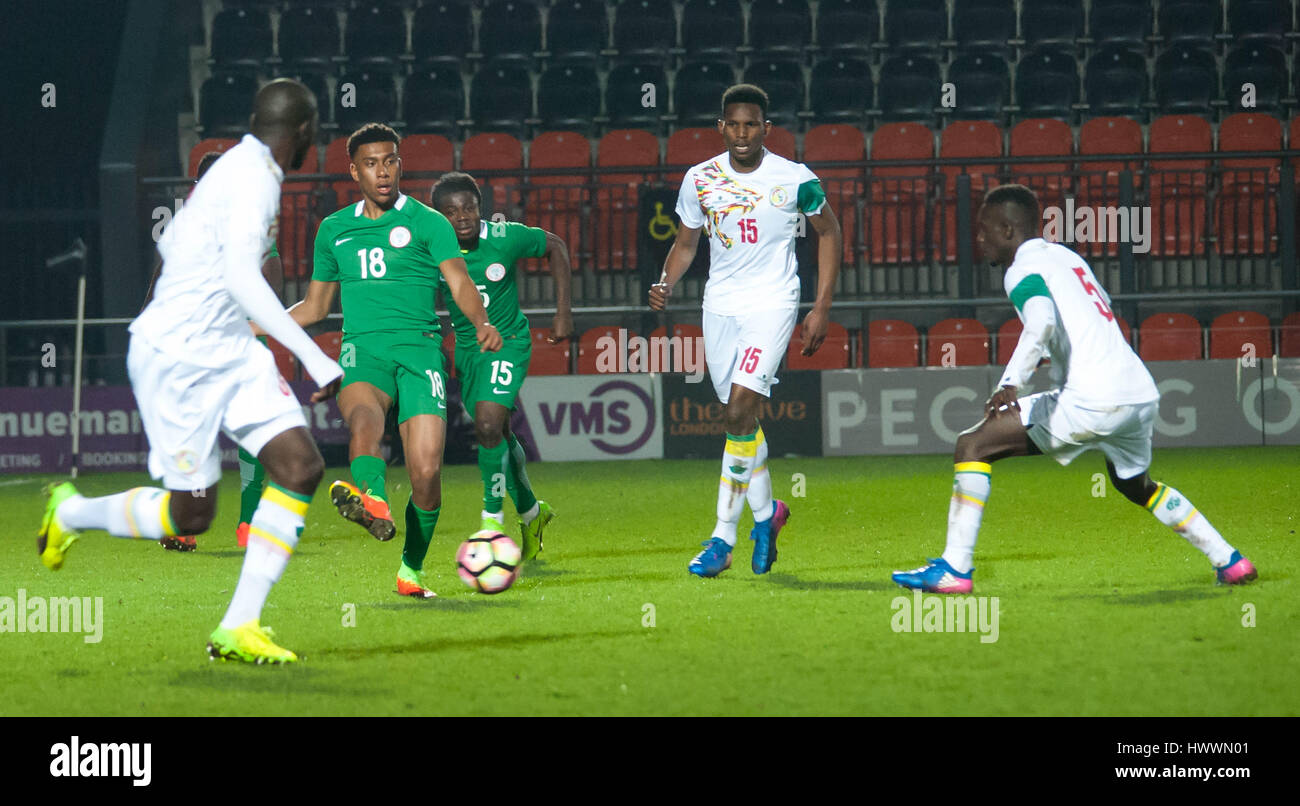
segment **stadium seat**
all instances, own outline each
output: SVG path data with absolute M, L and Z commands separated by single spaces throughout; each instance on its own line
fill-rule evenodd
M 217 70 L 228 70 L 232 68 L 243 68 L 258 69 L 272 54 L 272 31 L 269 18 L 264 10 L 252 8 L 228 8 L 217 13 L 212 22 L 210 54 Z
M 677 25 L 672 6 L 656 0 L 625 0 L 616 7 L 613 34 L 614 47 L 618 52 L 620 60 L 625 62 L 629 59 L 640 59 L 661 61 L 677 44 Z M 659 88 L 666 94 L 666 83 Z
M 253 100 L 258 88 L 256 80 L 248 75 L 221 72 L 206 79 L 200 89 L 199 120 L 204 136 L 210 138 L 239 137 L 247 131 Z
M 1071 157 L 1073 150 L 1073 134 L 1069 125 L 1059 120 L 1044 118 L 1020 121 L 1011 131 L 1009 153 L 1010 157 L 1043 156 Z M 1041 207 L 1062 205 L 1067 182 L 1068 160 L 1057 163 L 1012 163 L 1012 181 L 1028 186 L 1038 194 Z
M 313 94 L 316 100 L 321 123 L 332 122 L 331 116 L 333 103 L 324 74 L 308 70 L 300 70 L 287 73 L 283 77 L 291 78 L 305 85 Z
M 675 75 L 674 108 L 678 127 L 707 126 L 715 124 L 721 115 L 721 99 L 725 90 L 736 83 L 734 72 L 729 64 L 720 62 L 692 62 L 683 66 Z
M 810 39 L 811 33 L 811 15 L 807 0 L 754 0 L 750 8 L 749 45 L 754 51 L 765 56 L 792 55 L 801 56 Z
M 1161 313 L 1148 317 L 1141 325 L 1139 331 L 1139 351 L 1142 361 L 1181 360 L 1198 360 L 1203 358 L 1201 325 L 1193 316 L 1181 313 Z
M 938 106 L 941 84 L 939 63 L 933 59 L 917 54 L 896 56 L 888 59 L 882 64 L 879 83 L 880 91 L 878 99 L 883 121 L 930 121 L 934 116 L 934 109 Z
M 869 179 L 866 206 L 869 257 L 872 263 L 916 263 L 926 259 L 925 217 L 928 194 L 928 172 L 923 166 L 891 166 L 875 164 L 883 160 L 907 160 L 932 159 L 934 155 L 933 133 L 926 127 L 918 124 L 893 123 L 880 126 L 873 136 L 871 144 L 871 175 Z
M 616 128 L 647 128 L 658 132 L 661 125 L 661 117 L 669 112 L 669 89 L 666 74 L 661 66 L 646 64 L 625 64 L 614 67 L 608 74 L 605 98 L 606 113 L 612 126 Z M 653 97 L 641 88 L 646 84 L 654 85 Z M 648 101 L 653 101 L 653 105 L 642 105 Z
M 990 364 L 990 341 L 987 329 L 977 319 L 951 318 L 942 320 L 929 328 L 927 335 L 927 366 L 976 366 Z
M 1147 77 L 1145 59 L 1140 52 L 1116 45 L 1108 45 L 1094 54 L 1086 63 L 1085 88 L 1086 99 L 1092 115 L 1123 115 L 1136 116 L 1143 113 L 1143 106 L 1147 99 Z
M 1011 85 L 1010 70 L 1004 57 L 987 53 L 965 53 L 954 59 L 948 68 L 948 81 L 954 85 L 956 92 L 956 106 L 948 112 L 955 120 L 1004 120 L 1006 106 L 1010 103 Z
M 518 139 L 507 133 L 486 132 L 471 136 L 464 143 L 461 150 L 461 169 L 472 174 L 479 171 L 486 172 L 522 171 L 523 165 L 523 153 L 522 146 Z M 491 210 L 485 203 L 484 216 L 488 217 L 495 212 L 502 212 L 509 218 L 522 201 L 521 185 L 522 181 L 518 173 L 487 177 L 476 175 L 486 198 L 491 193 Z
M 279 342 L 273 338 L 267 337 L 267 346 L 274 358 L 277 369 L 284 379 L 291 382 L 298 380 L 298 362 L 295 356 Z
M 594 65 L 607 42 L 607 20 L 605 6 L 601 0 L 557 0 L 550 10 L 547 23 L 546 48 L 553 63 L 569 63 L 578 62 Z
M 321 169 L 320 152 L 313 145 L 309 150 L 299 170 L 287 172 L 282 187 L 279 228 L 277 243 L 286 280 L 307 277 L 312 273 L 312 249 L 319 219 L 316 195 L 319 189 L 314 183 L 297 179 L 297 175 L 318 173 Z
M 280 15 L 279 30 L 279 56 L 288 69 L 302 69 L 325 70 L 330 68 L 332 59 L 339 54 L 340 33 L 337 16 L 334 10 L 303 5 L 291 5 Z
M 532 85 L 528 70 L 520 65 L 507 62 L 484 65 L 473 76 L 470 93 L 470 113 L 476 131 L 500 131 L 522 138 L 526 129 L 525 119 L 532 117 L 533 108 Z
M 339 331 L 328 331 L 314 336 L 313 340 L 326 355 L 333 360 L 338 361 L 341 351 L 342 333 Z
M 528 219 L 531 224 L 547 230 L 561 237 L 568 248 L 573 265 L 580 266 L 586 262 L 578 259 L 588 247 L 582 235 L 583 206 L 586 196 L 585 188 L 591 161 L 591 145 L 581 133 L 566 131 L 541 132 L 532 142 L 530 150 L 530 168 L 536 170 L 566 170 L 571 172 L 561 175 L 550 174 L 544 175 L 534 174 L 531 178 L 532 187 L 527 202 Z M 526 270 L 545 271 L 547 267 L 539 258 L 525 263 Z
M 1004 56 L 1007 49 L 1007 42 L 1016 37 L 1016 10 L 1013 0 L 955 0 L 953 8 L 953 19 L 952 24 L 953 36 L 962 50 L 978 49 L 987 53 Z
M 866 359 L 866 367 L 871 368 L 915 367 L 920 365 L 920 339 L 915 327 L 907 322 L 899 320 L 881 319 L 870 322 L 867 330 Z
M 1279 180 L 1280 162 L 1278 158 L 1229 158 L 1222 161 L 1222 185 L 1215 203 L 1217 246 L 1221 254 L 1270 254 L 1277 249 L 1277 214 L 1275 190 Z M 1219 151 L 1276 151 L 1282 149 L 1282 129 L 1280 121 L 1266 114 L 1238 113 L 1221 122 L 1219 134 Z
M 369 1 L 354 7 L 348 12 L 345 47 L 347 56 L 354 65 L 379 66 L 393 66 L 406 51 L 407 30 L 405 16 L 401 9 L 389 3 Z
M 792 129 L 799 127 L 799 112 L 804 109 L 804 79 L 802 67 L 799 63 L 787 61 L 757 61 L 751 63 L 744 72 L 743 81 L 761 86 L 769 95 L 768 119 L 776 125 Z
M 473 35 L 470 5 L 456 0 L 441 0 L 440 2 L 426 3 L 415 10 L 412 27 L 411 40 L 412 53 L 418 63 L 447 63 L 454 66 L 461 64 L 473 45 Z
M 789 130 L 774 123 L 764 141 L 764 146 L 771 152 L 790 160 L 795 161 L 797 156 L 797 148 L 795 135 Z
M 538 115 L 544 127 L 554 129 L 568 129 L 589 133 L 593 126 L 593 119 L 599 116 L 601 100 L 596 72 L 591 66 L 571 63 L 555 65 L 541 74 L 538 86 Z
M 1140 187 L 1140 178 L 1137 173 L 1141 160 L 1118 161 L 1104 160 L 1091 161 L 1082 159 L 1085 155 L 1116 154 L 1141 154 L 1143 150 L 1143 135 L 1141 127 L 1136 121 L 1122 117 L 1094 117 L 1085 121 L 1079 130 L 1079 183 L 1078 192 L 1081 204 L 1089 206 L 1119 205 L 1120 172 L 1127 169 L 1134 172 L 1133 179 L 1135 191 Z
M 595 270 L 633 268 L 636 264 L 638 188 L 652 179 L 652 173 L 602 173 L 597 189 L 593 213 Z M 659 166 L 659 140 L 651 133 L 637 128 L 609 131 L 599 142 L 597 148 L 597 167 L 634 167 L 653 168 Z
M 612 325 L 591 328 L 582 333 L 578 345 L 577 374 L 599 374 L 597 360 L 602 351 L 602 346 L 598 346 L 598 342 L 603 338 L 608 337 L 613 339 L 616 345 L 618 341 L 620 328 Z M 626 330 L 626 338 L 630 339 L 636 334 L 630 330 Z M 607 342 L 603 349 L 609 349 Z
M 958 255 L 957 230 L 957 179 L 963 172 L 970 176 L 971 210 L 972 216 L 977 213 L 984 194 L 998 184 L 996 164 L 967 164 L 939 166 L 944 179 L 941 197 L 941 219 L 936 221 L 936 230 L 944 246 L 944 260 L 955 261 Z M 939 158 L 944 159 L 956 159 L 1001 158 L 1003 154 L 1003 133 L 995 124 L 985 121 L 959 121 L 949 125 L 941 132 Z M 972 239 L 976 228 L 972 226 Z M 972 251 L 972 255 L 978 255 L 978 251 Z
M 1287 59 L 1280 50 L 1261 43 L 1250 43 L 1235 48 L 1228 53 L 1224 63 L 1224 91 L 1231 110 L 1238 112 L 1277 112 L 1281 110 L 1282 100 L 1287 94 Z M 1242 106 L 1247 94 L 1241 88 L 1247 83 L 1254 85 L 1253 107 Z
M 787 347 L 786 366 L 788 370 L 825 370 L 844 369 L 850 367 L 850 355 L 849 336 L 847 330 L 837 322 L 829 321 L 827 337 L 817 351 L 811 356 L 802 356 L 804 344 L 797 330 L 792 336 Z
M 1178 44 L 1168 49 L 1157 58 L 1155 78 L 1156 100 L 1159 110 L 1163 113 L 1187 113 L 1207 115 L 1211 113 L 1211 102 L 1218 97 L 1218 75 L 1216 62 L 1212 53 L 1199 47 L 1188 44 Z
M 1021 12 L 1021 31 L 1027 47 L 1034 48 L 1045 45 L 1069 48 L 1074 48 L 1078 40 L 1084 36 L 1085 28 L 1084 5 L 1073 0 L 1023 0 Z
M 1157 13 L 1159 32 L 1166 47 L 1173 45 L 1184 45 L 1208 48 L 1212 46 L 1214 37 L 1219 30 L 1222 17 L 1220 0 L 1162 0 Z
M 888 3 L 884 22 L 885 40 L 890 46 L 890 52 L 901 50 L 918 50 L 937 52 L 940 42 L 947 39 L 948 31 L 947 9 L 944 0 L 911 0 L 907 3 Z
M 1018 317 L 1013 317 L 1002 324 L 997 330 L 997 353 L 996 364 L 1003 366 L 1008 364 L 1018 343 L 1020 336 L 1023 331 L 1023 324 Z
M 1022 57 L 1016 67 L 1016 102 L 1020 109 L 1019 115 L 1023 118 L 1048 118 L 1069 119 L 1073 114 L 1072 105 L 1078 101 L 1079 85 L 1076 62 L 1073 56 L 1065 52 L 1039 48 Z
M 540 10 L 536 3 L 523 0 L 488 0 L 481 12 L 479 32 L 479 49 L 487 59 L 497 62 L 523 62 L 531 64 L 535 52 L 541 51 L 541 23 Z
M 678 129 L 668 138 L 665 159 L 665 166 L 682 166 L 689 167 L 716 156 L 725 149 L 716 128 L 698 127 Z M 684 170 L 671 172 L 666 176 L 667 183 L 674 187 L 680 184 L 685 172 Z
M 403 166 L 402 188 L 404 192 L 426 204 L 431 204 L 431 190 L 438 177 L 411 178 L 410 175 L 420 172 L 427 172 L 439 174 L 449 172 L 454 168 L 454 146 L 448 138 L 436 133 L 407 135 L 400 144 Z
M 824 59 L 813 68 L 810 89 L 810 104 L 815 120 L 820 123 L 847 122 L 858 124 L 865 120 L 866 113 L 874 104 L 874 88 L 871 78 L 871 71 L 867 62 L 849 58 Z
M 694 360 L 694 347 L 687 341 L 691 339 L 698 339 L 700 344 L 703 344 L 703 330 L 699 325 L 676 323 L 672 325 L 671 338 L 680 339 L 675 343 L 670 341 L 669 360 L 672 371 L 678 371 L 679 366 L 685 369 L 687 361 Z M 668 327 L 660 326 L 650 332 L 649 337 L 652 341 L 657 338 L 661 339 L 669 336 Z M 707 366 L 701 368 L 707 372 Z M 682 358 L 677 357 L 680 352 Z
M 817 42 L 820 49 L 834 58 L 847 57 L 870 57 L 871 45 L 879 39 L 879 18 L 876 3 L 864 3 L 859 0 L 820 0 L 817 18 Z
M 1300 358 L 1300 311 L 1288 315 L 1283 319 L 1279 331 L 1279 356 L 1283 358 Z
M 392 74 L 386 71 L 363 70 L 359 72 L 350 72 L 340 77 L 334 105 L 335 120 L 343 131 L 350 132 L 370 122 L 378 121 L 386 123 L 397 119 L 397 98 Z M 349 97 L 345 88 L 349 84 L 353 86 L 352 100 L 354 105 L 344 105 L 343 101 Z
M 189 154 L 187 171 L 186 175 L 190 177 L 196 176 L 199 162 L 206 153 L 213 152 L 223 153 L 240 141 L 233 138 L 208 138 L 201 141 L 192 148 Z
M 347 152 L 347 137 L 338 137 L 330 142 L 325 149 L 324 172 L 343 176 L 329 183 L 335 197 L 333 211 L 361 200 L 362 196 L 358 183 L 350 177 L 350 158 Z M 408 195 L 412 192 L 404 178 L 400 180 L 399 189 Z M 403 169 L 407 168 L 403 154 Z M 428 199 L 421 199 L 423 203 Z
M 407 77 L 404 89 L 403 118 L 410 130 L 441 134 L 454 138 L 459 134 L 459 121 L 465 117 L 465 99 L 464 84 L 458 68 L 452 65 L 430 64 L 415 70 Z
M 1144 47 L 1151 32 L 1153 4 L 1146 0 L 1092 0 L 1089 17 L 1089 36 L 1095 42 L 1118 46 Z
M 1282 47 L 1286 32 L 1290 29 L 1291 12 L 1290 3 L 1286 0 L 1231 0 L 1228 4 L 1228 32 L 1236 42 L 1256 42 L 1275 47 Z
M 682 45 L 687 59 L 716 60 L 734 60 L 737 49 L 743 45 L 743 15 L 739 0 L 687 0 L 683 9 L 682 26 Z
M 846 266 L 856 266 L 855 248 L 858 216 L 855 212 L 865 186 L 862 167 L 826 168 L 818 166 L 813 168 L 821 180 L 828 201 L 840 222 L 844 247 L 843 261 Z M 865 140 L 860 130 L 851 125 L 823 124 L 812 129 L 805 135 L 803 161 L 815 166 L 819 162 L 850 162 L 865 163 Z
M 549 340 L 554 332 L 549 328 L 531 328 L 531 345 L 532 349 L 528 372 L 529 376 L 549 376 L 569 374 L 571 363 L 571 341 L 567 340 L 552 345 Z
M 1213 359 L 1239 359 L 1246 355 L 1247 344 L 1253 349 L 1253 355 L 1257 358 L 1269 358 L 1273 356 L 1272 332 L 1268 317 L 1261 313 L 1249 311 L 1234 311 L 1219 315 L 1212 321 L 1209 329 L 1210 349 L 1209 357 Z
M 1158 160 L 1153 158 L 1159 153 L 1207 153 L 1213 150 L 1213 135 L 1209 123 L 1202 118 L 1188 115 L 1172 115 L 1158 118 L 1151 124 L 1149 151 L 1151 158 L 1148 181 L 1150 202 L 1152 207 L 1152 255 L 1180 255 L 1203 254 L 1205 250 L 1207 160 Z

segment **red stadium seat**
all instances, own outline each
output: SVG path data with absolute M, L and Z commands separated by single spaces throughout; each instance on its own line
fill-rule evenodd
M 638 187 L 651 180 L 651 173 L 608 173 L 598 175 L 594 214 L 594 258 L 596 270 L 635 268 L 636 262 Z M 638 129 L 622 129 L 608 132 L 599 142 L 597 148 L 597 167 L 658 167 L 660 158 L 659 139 L 650 132 Z
M 770 151 L 777 155 L 793 161 L 796 160 L 797 150 L 796 139 L 794 134 L 781 126 L 773 125 L 764 142 L 764 146 Z
M 1205 250 L 1207 160 L 1151 160 L 1149 182 L 1152 210 L 1152 255 L 1182 255 L 1203 254 Z M 1213 150 L 1213 135 L 1209 122 L 1193 115 L 1169 115 L 1158 118 L 1151 124 L 1149 153 L 1153 156 L 1158 153 L 1206 153 Z
M 1084 155 L 1117 154 L 1139 154 L 1143 152 L 1143 136 L 1141 127 L 1137 122 L 1125 117 L 1098 117 L 1086 120 L 1080 128 L 1078 152 L 1081 158 L 1079 164 L 1081 179 L 1079 190 L 1080 203 L 1093 206 L 1118 204 L 1119 184 L 1119 173 L 1126 169 L 1136 171 L 1139 164 L 1132 160 L 1082 160 Z M 1139 178 L 1134 176 L 1135 188 L 1139 186 Z
M 430 204 L 432 186 L 437 182 L 437 176 L 418 179 L 409 176 L 418 172 L 435 172 L 440 174 L 452 171 L 454 167 L 454 146 L 448 138 L 437 134 L 410 134 L 403 139 L 400 147 L 401 151 L 403 172 L 402 191 L 426 204 Z
M 335 203 L 331 208 L 331 212 L 356 203 L 362 199 L 359 183 L 350 177 L 351 160 L 347 152 L 347 137 L 341 137 L 329 142 L 325 152 L 324 172 L 342 176 L 343 178 L 332 180 L 329 185 L 335 196 Z M 406 182 L 402 181 L 399 186 L 400 191 L 407 192 Z
M 856 262 L 854 249 L 857 220 L 856 208 L 864 186 L 864 173 L 862 168 L 824 168 L 816 166 L 817 162 L 865 162 L 865 139 L 860 130 L 853 126 L 844 124 L 824 124 L 813 128 L 804 136 L 804 161 L 809 164 L 821 180 L 829 202 L 841 225 L 844 247 L 843 260 L 847 266 L 854 266 Z
M 1257 312 L 1245 311 L 1235 311 L 1219 315 L 1211 323 L 1209 332 L 1210 342 L 1210 358 L 1215 359 L 1221 358 L 1238 359 L 1246 355 L 1245 349 L 1247 345 L 1253 346 L 1255 358 L 1269 358 L 1273 356 L 1272 336 L 1271 327 L 1268 317 Z
M 1131 327 L 1127 321 L 1116 314 L 1116 321 L 1120 328 L 1125 341 L 1131 348 L 1132 344 L 1132 338 Z
M 1203 358 L 1201 325 L 1193 316 L 1181 313 L 1161 313 L 1149 317 L 1140 325 L 1140 356 L 1143 361 L 1178 360 L 1194 360 Z
M 716 156 L 725 150 L 721 137 L 715 128 L 705 127 L 691 127 L 676 130 L 668 139 L 665 160 L 665 165 L 690 167 Z M 685 174 L 684 170 L 668 173 L 665 181 L 671 186 L 679 185 Z
M 530 153 L 530 168 L 541 170 L 567 170 L 572 172 L 561 175 L 534 175 L 527 205 L 528 210 L 527 219 L 531 225 L 540 227 L 558 235 L 566 244 L 575 267 L 583 265 L 579 258 L 583 253 L 582 224 L 582 208 L 586 193 L 587 173 L 591 163 L 591 147 L 589 141 L 579 133 L 550 131 L 538 134 L 532 142 Z M 545 271 L 545 265 L 540 259 L 524 261 L 526 271 Z
M 607 337 L 614 339 L 616 346 L 619 339 L 620 328 L 610 325 L 590 328 L 583 333 L 579 341 L 577 368 L 578 374 L 599 374 L 597 360 L 603 350 L 597 344 L 602 338 Z M 626 356 L 617 355 L 617 350 L 612 355 L 615 360 L 609 367 L 617 367 L 617 359 L 626 360 Z M 635 334 L 629 330 L 626 334 L 625 339 L 629 339 Z M 609 349 L 608 343 L 603 348 Z
M 327 356 L 336 361 L 339 360 L 341 349 L 342 333 L 339 331 L 330 331 L 316 335 L 313 340 Z
M 471 174 L 477 171 L 521 171 L 523 167 L 523 150 L 520 141 L 510 134 L 495 132 L 474 134 L 464 142 L 461 152 L 461 169 Z M 511 218 L 512 210 L 522 204 L 521 179 L 518 174 L 511 175 L 475 176 L 487 196 L 487 188 L 492 188 L 492 212 L 500 212 Z
M 1073 134 L 1069 125 L 1059 120 L 1044 118 L 1023 120 L 1012 129 L 1008 154 L 1012 157 L 1033 156 L 1072 156 L 1074 148 Z M 1012 181 L 1026 185 L 1038 194 L 1041 207 L 1054 206 L 1063 206 L 1064 192 L 1067 188 L 1069 164 L 1068 160 L 1060 162 L 1012 164 Z
M 211 152 L 223 153 L 238 143 L 238 139 L 226 138 L 208 138 L 202 140 L 191 149 L 189 156 L 187 176 L 194 177 L 197 173 L 198 165 L 204 154 Z
M 532 352 L 528 372 L 529 376 L 569 375 L 571 349 L 571 342 L 567 340 L 552 345 L 548 340 L 553 332 L 550 328 L 531 328 Z
M 288 172 L 282 185 L 281 194 L 281 208 L 277 244 L 286 280 L 308 277 L 312 274 L 312 258 L 314 241 L 319 220 L 316 215 L 316 205 L 315 200 L 319 185 L 310 181 L 294 180 L 295 175 L 321 173 L 320 156 L 316 146 L 310 147 L 302 165 L 298 170 Z
M 975 319 L 954 318 L 942 320 L 928 329 L 927 366 L 970 366 L 987 365 L 990 360 L 990 341 L 987 329 Z
M 870 368 L 915 367 L 920 364 L 920 339 L 916 328 L 908 322 L 898 320 L 883 319 L 870 322 L 867 331 L 866 355 L 867 359 L 866 366 Z
M 1017 317 L 1008 320 L 1000 326 L 997 332 L 997 364 L 1006 365 L 1010 360 L 1023 330 L 1023 322 Z
M 792 336 L 787 348 L 786 361 L 788 370 L 828 370 L 848 368 L 850 359 L 849 338 L 847 330 L 840 324 L 830 320 L 826 338 L 817 351 L 811 356 L 802 356 L 802 352 L 804 345 L 797 331 Z
M 926 255 L 925 215 L 928 186 L 926 168 L 913 166 L 872 166 L 866 212 L 869 218 L 868 245 L 871 263 L 894 262 L 912 263 L 924 261 Z M 871 141 L 871 160 L 909 159 L 931 159 L 934 155 L 933 133 L 924 125 L 913 123 L 890 123 L 878 127 Z
M 1221 254 L 1270 254 L 1277 249 L 1276 198 L 1273 191 L 1279 180 L 1280 162 L 1278 158 L 1236 158 L 1223 160 L 1222 186 L 1215 204 L 1217 247 Z M 1280 121 L 1270 115 L 1254 113 L 1238 113 L 1222 121 L 1219 134 L 1219 151 L 1272 151 L 1282 149 L 1282 129 Z
M 949 261 L 957 260 L 957 177 L 964 172 L 971 177 L 971 213 L 977 213 L 984 194 L 998 184 L 997 173 L 998 169 L 995 164 L 969 164 L 940 166 L 944 178 L 942 218 L 935 221 L 936 235 L 944 245 L 944 258 Z M 1003 153 L 1003 134 L 999 127 L 987 121 L 958 121 L 947 126 L 941 134 L 939 157 L 974 160 L 983 157 L 1001 157 Z
M 275 359 L 277 368 L 281 376 L 288 381 L 296 381 L 298 377 L 298 362 L 295 356 L 277 340 L 267 337 L 267 345 Z
M 687 351 L 693 360 L 694 349 L 687 340 L 698 339 L 703 343 L 703 331 L 701 327 L 694 325 L 677 323 L 672 326 L 672 337 L 680 339 L 679 343 L 684 357 L 679 361 L 675 354 L 678 348 L 670 342 L 673 348 L 670 352 L 671 367 L 676 371 L 678 366 L 685 367 Z M 651 339 L 668 337 L 667 327 L 661 326 L 654 329 L 650 334 Z
M 1300 357 L 1300 311 L 1290 314 L 1283 319 L 1279 332 L 1279 356 L 1283 358 L 1295 358 Z

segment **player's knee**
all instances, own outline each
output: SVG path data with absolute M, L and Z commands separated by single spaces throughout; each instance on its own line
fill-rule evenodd
M 290 457 L 282 462 L 274 470 L 272 478 L 292 491 L 307 494 L 314 492 L 323 477 L 324 471 L 324 462 L 318 451 L 313 450 Z
M 201 534 L 207 531 L 215 517 L 215 507 L 207 506 L 202 502 L 195 502 L 190 506 L 183 506 L 177 511 L 173 509 L 171 513 L 174 524 L 178 534 L 191 536 Z
M 428 457 L 407 457 L 407 468 L 413 487 L 440 486 L 441 461 L 439 457 L 430 456 Z
M 729 405 L 725 414 L 725 422 L 727 433 L 739 436 L 754 433 L 758 424 L 754 413 L 747 407 Z
M 475 422 L 475 435 L 480 446 L 492 448 L 499 444 L 504 437 L 504 420 L 484 418 Z
M 1144 473 L 1136 477 L 1126 480 L 1117 478 L 1114 474 L 1111 474 L 1112 485 L 1127 499 L 1138 506 L 1145 506 L 1147 502 L 1156 489 L 1155 483 L 1150 480 L 1148 474 Z

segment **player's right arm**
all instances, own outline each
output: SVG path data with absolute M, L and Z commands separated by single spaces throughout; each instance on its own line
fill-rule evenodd
M 680 189 L 675 211 L 680 219 L 676 236 L 665 260 L 664 268 L 659 282 L 651 286 L 649 294 L 649 306 L 658 312 L 664 310 L 674 285 L 689 268 L 696 256 L 701 230 L 706 222 L 704 212 L 694 191 L 694 168 L 685 173 Z
M 1023 330 L 994 395 L 988 401 L 986 414 L 994 415 L 1001 410 L 1018 408 L 1017 400 L 1018 390 L 1032 375 L 1041 360 L 1048 352 L 1048 344 L 1058 326 L 1054 301 L 1042 275 L 1036 272 L 1014 272 L 1009 270 L 1005 280 L 1009 297 L 1023 320 Z
M 467 266 L 463 258 L 457 257 L 444 260 L 438 266 L 456 305 L 474 325 L 476 329 L 476 338 L 482 352 L 496 352 L 502 347 L 502 337 L 489 322 L 480 292 L 468 274 Z
M 315 324 L 326 318 L 332 309 L 339 285 L 337 281 L 321 281 L 314 278 L 310 281 L 306 296 L 300 301 L 287 309 L 290 316 L 300 327 L 305 328 Z

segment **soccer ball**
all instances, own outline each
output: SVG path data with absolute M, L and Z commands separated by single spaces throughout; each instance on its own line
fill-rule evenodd
M 521 557 L 521 549 L 509 536 L 492 530 L 483 530 L 474 534 L 459 547 L 456 557 L 458 575 L 470 588 L 488 594 L 499 593 L 509 588 L 517 578 Z

